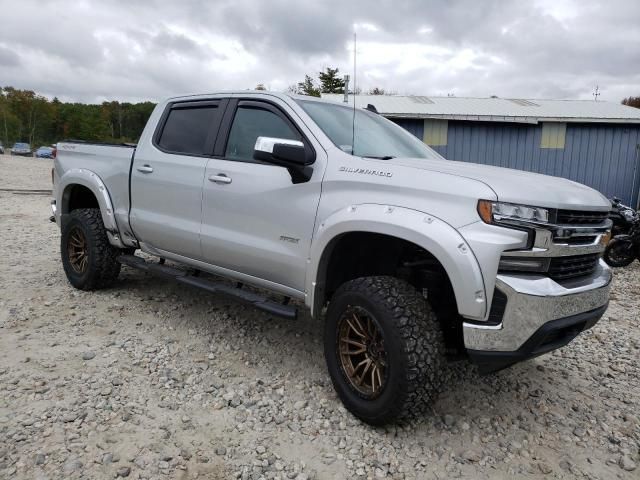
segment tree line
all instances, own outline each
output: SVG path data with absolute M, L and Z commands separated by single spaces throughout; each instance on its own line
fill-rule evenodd
M 339 68 L 326 67 L 325 71 L 319 72 L 317 80 L 306 74 L 304 80 L 288 87 L 287 91 L 290 93 L 319 97 L 323 94 L 344 94 L 346 85 L 344 79 L 339 74 Z M 384 88 L 374 87 L 367 91 L 367 95 L 393 95 L 393 92 L 387 92 Z M 363 90 L 357 87 L 349 89 L 349 94 L 361 94 Z M 264 89 L 264 84 L 259 84 L 256 88 L 257 90 Z
M 9 86 L 0 88 L 0 141 L 7 147 L 16 142 L 28 142 L 34 147 L 51 144 L 64 139 L 70 139 L 108 143 L 137 142 L 152 111 L 156 104 L 152 102 L 131 103 L 114 101 L 92 104 L 62 102 L 57 98 L 49 99 L 31 90 L 22 90 Z M 323 93 L 344 94 L 345 86 L 344 79 L 340 77 L 338 68 L 327 67 L 324 72 L 319 72 L 317 79 L 305 74 L 304 80 L 287 88 L 288 92 L 319 97 Z M 622 100 L 623 104 L 640 108 L 640 97 L 631 96 Z M 394 94 L 379 87 L 375 87 L 365 92 L 370 95 Z M 264 84 L 257 84 L 255 90 L 266 90 Z M 361 89 L 349 89 L 349 93 L 361 94 Z
M 339 76 L 339 69 L 335 68 L 327 67 L 324 72 L 319 72 L 317 81 L 313 79 L 310 75 L 305 75 L 305 80 L 291 85 L 285 90 L 289 93 L 320 97 L 322 93 L 335 93 L 340 94 L 344 93 L 345 87 L 345 80 Z M 254 90 L 267 90 L 267 87 L 262 83 L 258 83 Z
M 0 139 L 6 147 L 16 142 L 28 142 L 34 147 L 51 144 L 63 139 L 70 139 L 109 143 L 132 142 L 137 141 L 155 105 L 151 102 L 130 103 L 114 101 L 92 104 L 61 102 L 57 97 L 51 100 L 30 90 L 22 90 L 11 87 L 1 87 L 0 92 Z

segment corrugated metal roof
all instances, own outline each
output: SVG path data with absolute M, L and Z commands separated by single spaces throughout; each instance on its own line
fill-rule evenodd
M 379 113 L 389 117 L 400 118 L 436 118 L 454 120 L 464 120 L 533 123 L 544 121 L 573 122 L 632 123 L 640 123 L 640 109 L 611 102 L 583 100 L 558 100 L 446 97 L 367 95 L 357 95 L 356 106 L 364 108 L 369 104 L 374 105 Z M 333 101 L 343 102 L 343 94 L 324 94 L 323 98 Z M 349 104 L 353 104 L 353 96 L 349 96 Z

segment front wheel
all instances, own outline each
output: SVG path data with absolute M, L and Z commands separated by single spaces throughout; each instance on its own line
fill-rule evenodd
M 625 267 L 631 264 L 636 257 L 633 242 L 629 240 L 614 238 L 609 243 L 604 251 L 603 258 L 608 265 L 614 267 Z
M 422 414 L 438 394 L 444 375 L 444 341 L 437 318 L 424 298 L 410 284 L 392 277 L 381 276 L 359 278 L 345 283 L 334 294 L 327 311 L 324 339 L 325 358 L 334 387 L 346 408 L 363 421 L 373 425 L 382 425 L 397 420 Z

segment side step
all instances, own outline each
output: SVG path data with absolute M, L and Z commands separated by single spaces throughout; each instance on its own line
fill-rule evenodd
M 213 281 L 195 276 L 186 271 L 163 264 L 158 263 L 148 262 L 142 258 L 135 255 L 121 255 L 117 258 L 121 264 L 160 276 L 170 278 L 180 283 L 200 288 L 211 293 L 217 293 L 227 295 L 233 297 L 238 300 L 252 305 L 258 309 L 274 315 L 289 319 L 297 319 L 297 309 L 290 305 L 280 304 L 258 294 L 236 287 L 231 286 L 226 283 L 219 281 Z

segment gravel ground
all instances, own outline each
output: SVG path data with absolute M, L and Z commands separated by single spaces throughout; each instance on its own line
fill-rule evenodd
M 48 189 L 51 161 L 0 156 L 0 246 L 0 478 L 194 478 L 291 479 L 392 478 L 396 479 L 491 478 L 540 478 L 639 479 L 640 431 L 639 332 L 640 264 L 616 272 L 611 306 L 600 323 L 564 349 L 485 378 L 463 362 L 456 370 L 458 379 L 435 405 L 432 414 L 408 425 L 376 429 L 363 424 L 344 410 L 334 392 L 324 366 L 321 342 L 321 324 L 304 313 L 297 322 L 273 318 L 221 297 L 216 297 L 124 268 L 118 286 L 91 294 L 75 290 L 67 283 L 59 259 L 59 231 L 49 221 L 49 196 L 12 193 L 6 189 Z

